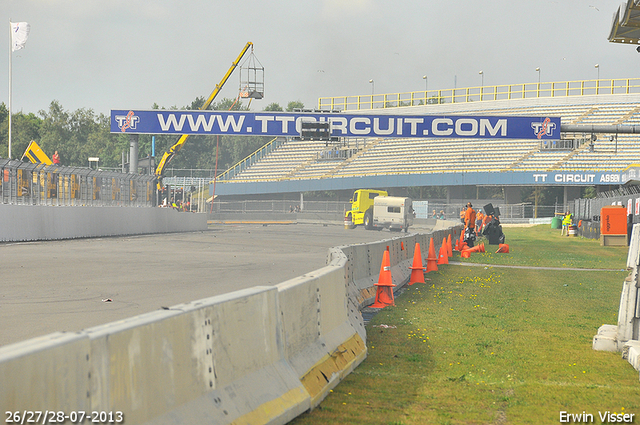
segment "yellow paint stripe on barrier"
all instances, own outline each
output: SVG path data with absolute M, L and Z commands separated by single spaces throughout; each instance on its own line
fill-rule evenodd
M 377 287 L 373 286 L 372 287 L 366 288 L 361 290 L 358 299 L 359 304 L 361 305 L 367 300 L 375 297 L 377 289 Z
M 297 387 L 287 392 L 278 398 L 262 404 L 257 408 L 251 412 L 244 415 L 232 422 L 233 425 L 253 425 L 266 424 L 283 415 L 286 411 L 291 410 L 294 406 L 302 404 L 309 398 L 309 394 L 301 387 Z
M 337 374 L 341 378 L 345 376 L 357 366 L 366 356 L 367 349 L 364 342 L 357 333 L 342 344 L 330 355 L 325 356 L 308 371 L 300 380 L 311 396 L 311 406 L 314 408 L 341 379 L 335 379 L 334 375 Z

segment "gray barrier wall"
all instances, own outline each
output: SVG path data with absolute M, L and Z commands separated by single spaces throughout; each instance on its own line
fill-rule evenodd
M 424 259 L 428 251 L 429 239 L 433 237 L 437 250 L 447 234 L 459 238 L 461 225 L 427 234 L 412 234 L 378 242 L 329 249 L 326 267 L 271 287 L 256 287 L 180 305 L 73 333 L 57 333 L 0 348 L 0 412 L 17 412 L 18 418 L 26 411 L 91 411 L 122 412 L 127 424 L 239 423 L 264 424 L 283 424 L 318 404 L 348 374 L 367 357 L 366 335 L 360 308 L 373 300 L 383 252 L 389 246 L 392 277 L 397 290 L 408 281 L 415 243 L 419 241 Z
M 58 207 L 22 205 L 0 204 L 0 241 L 24 241 L 116 236 L 138 234 L 165 233 L 207 230 L 206 214 L 187 213 L 168 208 L 134 207 L 100 207 L 62 206 Z

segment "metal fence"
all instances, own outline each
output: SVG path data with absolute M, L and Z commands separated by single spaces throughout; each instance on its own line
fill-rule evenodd
M 222 201 L 215 200 L 213 207 L 213 213 L 288 213 L 300 206 L 303 212 L 324 213 L 343 213 L 351 209 L 351 204 L 347 201 L 320 201 L 314 200 L 310 201 L 304 200 L 301 206 L 298 200 L 266 200 Z M 500 218 L 505 222 L 514 222 L 527 220 L 531 218 L 554 217 L 554 213 L 562 211 L 562 206 L 538 206 L 536 212 L 536 206 L 530 203 L 506 204 L 493 202 L 492 206 L 500 208 Z M 434 200 L 427 200 L 427 216 L 422 218 L 431 218 L 432 209 L 437 212 L 444 211 L 446 219 L 454 219 L 458 218 L 464 203 L 450 203 Z M 482 208 L 482 201 L 474 202 L 474 208 L 477 210 Z
M 628 215 L 632 217 L 632 223 L 640 223 L 640 187 L 636 186 L 624 186 L 612 191 L 599 193 L 596 198 L 586 199 L 575 199 L 570 205 L 570 209 L 575 219 L 599 222 L 601 208 L 605 206 L 618 205 L 626 207 Z
M 561 210 L 562 206 L 551 205 L 537 206 L 531 203 L 506 204 L 493 201 L 477 201 L 471 200 L 476 211 L 481 210 L 485 204 L 491 203 L 494 208 L 499 208 L 501 221 L 508 223 L 509 222 L 527 221 L 533 218 L 544 218 L 553 217 L 555 213 Z M 444 211 L 446 219 L 454 219 L 459 218 L 461 210 L 465 207 L 465 203 L 453 203 L 449 204 L 436 201 L 429 201 L 428 211 L 429 215 L 427 218 L 431 218 L 432 211 L 436 210 L 437 215 L 440 211 Z
M 26 163 L 16 160 L 0 159 L 0 202 L 7 204 L 66 206 L 124 206 L 147 207 L 155 206 L 156 183 L 155 176 L 118 173 L 120 172 L 95 170 L 86 168 Z
M 507 85 L 493 85 L 464 88 L 457 88 L 442 90 L 427 90 L 407 92 L 364 95 L 353 95 L 329 97 L 322 97 L 318 99 L 318 108 L 333 110 L 356 110 L 413 106 L 429 104 L 460 103 L 514 99 L 560 97 L 613 94 L 627 94 L 640 92 L 640 79 L 636 78 L 628 79 L 605 79 L 513 84 Z
M 320 212 L 329 213 L 334 212 L 342 214 L 346 211 L 351 209 L 351 205 L 349 202 L 337 201 L 304 201 L 302 207 L 298 201 L 286 200 L 257 200 L 235 201 L 219 201 L 215 200 L 213 207 L 213 212 L 218 213 L 241 213 L 288 213 L 300 206 L 302 211 L 311 212 Z

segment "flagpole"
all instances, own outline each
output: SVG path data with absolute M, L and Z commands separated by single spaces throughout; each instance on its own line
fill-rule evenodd
M 9 120 L 8 143 L 8 158 L 11 159 L 12 129 L 12 38 L 11 19 L 9 29 L 10 29 L 9 40 L 9 79 L 8 102 L 8 114 Z

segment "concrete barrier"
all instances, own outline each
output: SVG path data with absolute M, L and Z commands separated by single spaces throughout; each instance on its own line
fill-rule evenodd
M 625 278 L 622 289 L 619 308 L 617 325 L 602 325 L 593 339 L 592 346 L 594 350 L 616 352 L 621 352 L 623 359 L 627 359 L 633 367 L 640 372 L 640 317 L 638 313 L 640 309 L 640 300 L 638 292 L 640 285 L 640 224 L 634 224 L 630 247 L 628 252 L 627 267 L 631 270 L 629 275 Z
M 68 412 L 82 410 L 89 410 L 91 406 L 90 378 L 91 352 L 89 339 L 86 334 L 70 334 L 57 332 L 52 334 L 0 348 L 0 410 L 5 416 L 7 411 L 18 412 L 21 416 L 24 411 L 41 411 L 52 410 Z M 27 423 L 30 418 L 33 423 L 33 417 L 23 420 Z M 16 422 L 23 422 L 22 418 Z
M 86 207 L 64 206 L 59 207 L 0 204 L 0 241 L 22 241 L 66 239 L 92 237 L 119 236 L 125 235 L 198 231 L 207 229 L 206 214 L 183 213 L 169 208 L 129 207 Z
M 282 338 L 277 312 L 277 289 L 273 287 L 255 287 L 250 289 L 174 306 L 167 311 L 160 311 L 136 317 L 129 320 L 87 330 L 94 354 L 93 369 L 97 391 L 92 400 L 95 409 L 120 410 L 126 413 L 126 424 L 150 423 L 159 424 L 186 423 L 284 423 L 308 409 L 308 397 L 294 372 L 285 361 Z
M 59 333 L 0 348 L 0 411 L 48 410 L 121 412 L 127 424 L 167 424 L 190 423 L 243 424 L 283 424 L 320 403 L 341 380 L 367 357 L 366 334 L 360 309 L 374 294 L 383 251 L 389 246 L 392 275 L 397 290 L 408 282 L 415 241 L 427 246 L 430 238 L 439 246 L 446 234 L 460 231 L 454 228 L 435 231 L 432 235 L 412 234 L 378 242 L 329 249 L 326 267 L 272 287 L 256 287 L 179 305 L 71 334 Z

